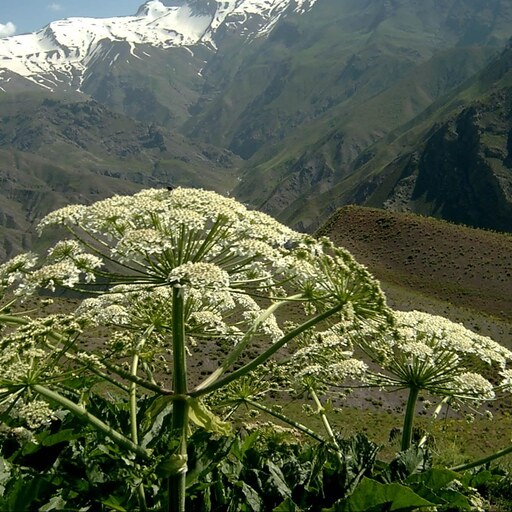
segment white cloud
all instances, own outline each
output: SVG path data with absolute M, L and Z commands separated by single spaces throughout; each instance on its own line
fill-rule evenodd
M 15 34 L 16 30 L 16 26 L 11 22 L 8 22 L 5 24 L 0 23 L 0 37 L 7 37 Z
M 48 5 L 47 8 L 54 11 L 59 11 L 63 8 L 61 4 L 57 3 L 52 3 Z

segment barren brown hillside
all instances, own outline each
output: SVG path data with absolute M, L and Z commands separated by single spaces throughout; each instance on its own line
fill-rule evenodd
M 421 309 L 448 317 L 456 321 L 462 321 L 470 327 L 500 338 L 504 343 L 510 344 L 512 312 L 512 236 L 448 223 L 431 218 L 354 206 L 348 206 L 337 211 L 317 233 L 326 235 L 339 245 L 345 247 L 381 281 L 391 304 L 398 309 Z M 498 334 L 495 327 L 489 327 L 490 322 L 500 326 Z

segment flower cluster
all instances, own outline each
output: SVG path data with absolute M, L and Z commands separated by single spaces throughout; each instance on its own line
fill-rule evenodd
M 261 212 L 253 211 L 231 198 L 199 189 L 146 189 L 132 196 L 115 196 L 87 206 L 68 206 L 48 215 L 39 225 L 39 231 L 60 227 L 69 232 L 69 239 L 58 242 L 38 264 L 27 257 L 10 263 L 10 269 L 18 269 L 9 283 L 16 284 L 18 293 L 29 293 L 41 288 L 54 289 L 61 286 L 89 293 L 76 310 L 73 318 L 89 325 L 92 342 L 70 355 L 69 361 L 103 371 L 107 360 L 121 366 L 135 353 L 141 364 L 129 370 L 138 372 L 142 364 L 153 367 L 160 360 L 168 369 L 158 368 L 160 374 L 168 374 L 169 362 L 174 361 L 174 298 L 177 293 L 183 300 L 184 342 L 196 355 L 198 342 L 217 343 L 228 350 L 230 370 L 255 346 L 284 345 L 294 328 L 285 322 L 286 314 L 274 313 L 297 301 L 302 304 L 308 318 L 322 317 L 309 326 L 312 338 L 321 339 L 314 357 L 322 359 L 322 368 L 329 368 L 326 362 L 331 357 L 330 375 L 338 379 L 360 375 L 365 368 L 348 353 L 349 349 L 332 341 L 334 329 L 340 335 L 354 325 L 391 324 L 392 319 L 380 287 L 364 267 L 326 238 L 318 239 L 294 231 Z M 305 370 L 306 347 L 302 358 L 300 352 L 295 360 Z M 104 340 L 103 328 L 109 328 L 108 340 Z
M 0 386 L 5 387 L 11 386 L 15 388 L 25 384 L 42 380 L 47 380 L 59 375 L 60 370 L 51 362 L 54 358 L 53 349 L 57 350 L 67 343 L 81 332 L 81 326 L 71 317 L 60 315 L 53 315 L 48 317 L 33 319 L 4 335 L 0 344 Z
M 252 211 L 233 199 L 205 190 L 177 188 L 171 191 L 159 189 L 144 190 L 132 196 L 115 196 L 88 206 L 66 207 L 50 214 L 39 224 L 40 231 L 55 225 L 64 225 L 76 239 L 58 243 L 51 251 L 45 265 L 34 271 L 25 284 L 25 289 L 32 289 L 37 285 L 51 288 L 57 284 L 69 287 L 91 283 L 96 279 L 111 284 L 107 294 L 113 293 L 113 287 L 120 284 L 132 288 L 131 293 L 126 287 L 121 293 L 144 294 L 149 287 L 185 286 L 190 297 L 199 298 L 195 304 L 219 312 L 219 296 L 223 297 L 224 309 L 236 307 L 235 294 L 249 294 L 272 299 L 297 293 L 309 299 L 308 312 L 321 311 L 341 303 L 350 303 L 351 307 L 344 310 L 347 320 L 381 318 L 385 309 L 384 297 L 376 281 L 345 251 L 337 248 L 327 239 L 317 240 L 294 231 L 261 212 Z M 116 323 L 126 323 L 128 319 L 119 301 L 111 300 L 102 315 L 96 306 L 99 319 L 110 315 L 116 318 Z M 259 307 L 251 307 L 250 311 L 259 311 Z M 352 318 L 346 315 L 350 308 Z
M 21 325 L 14 329 L 10 329 L 2 338 L 0 345 L 0 412 L 9 411 L 10 418 L 22 422 L 30 428 L 37 428 L 48 424 L 55 418 L 51 408 L 48 403 L 37 398 L 31 390 L 31 386 L 41 383 L 47 385 L 52 382 L 59 383 L 65 371 L 59 364 L 62 356 L 64 347 L 72 348 L 77 335 L 81 332 L 81 326 L 71 317 L 63 315 L 54 315 L 43 318 L 21 320 Z
M 384 371 L 372 374 L 373 382 L 383 386 L 425 390 L 435 395 L 455 397 L 459 399 L 480 401 L 494 399 L 496 384 L 491 383 L 482 373 L 482 366 L 494 367 L 496 376 L 501 369 L 503 377 L 507 362 L 512 361 L 512 352 L 489 338 L 473 332 L 462 325 L 441 317 L 417 311 L 410 312 L 395 312 L 397 324 L 394 331 L 380 336 L 368 331 L 353 338 L 373 361 L 379 364 Z
M 307 332 L 296 341 L 297 347 L 290 356 L 285 365 L 292 380 L 292 384 L 300 390 L 304 388 L 327 391 L 331 385 L 338 386 L 350 383 L 365 381 L 366 372 L 368 368 L 366 363 L 354 356 L 354 351 L 349 339 L 344 335 L 345 329 L 345 323 L 341 322 L 322 332 Z
M 26 254 L 21 254 L 8 261 L 7 263 L 0 265 L 0 292 L 6 288 L 11 287 L 22 280 L 35 266 L 37 262 L 37 255 L 30 253 L 24 253 Z

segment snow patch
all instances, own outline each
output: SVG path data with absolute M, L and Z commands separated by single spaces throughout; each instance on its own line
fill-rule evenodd
M 50 73 L 56 79 L 54 72 L 67 74 L 71 81 L 77 78 L 82 83 L 87 69 L 95 60 L 105 58 L 106 42 L 127 42 L 132 56 L 141 59 L 135 52 L 137 45 L 148 45 L 163 48 L 184 47 L 194 56 L 193 51 L 188 47 L 202 43 L 216 50 L 215 35 L 220 26 L 229 22 L 230 26 L 240 26 L 247 37 L 263 36 L 271 30 L 288 9 L 303 13 L 312 7 L 318 0 L 215 0 L 216 10 L 210 14 L 197 10 L 186 2 L 176 6 L 166 6 L 159 0 L 150 0 L 140 7 L 136 15 L 110 18 L 96 18 L 74 17 L 53 22 L 37 32 L 0 39 L 0 68 L 8 69 L 44 87 L 39 78 Z M 247 33 L 244 23 L 257 20 L 257 32 Z M 119 58 L 119 54 L 110 59 L 110 65 L 114 64 Z

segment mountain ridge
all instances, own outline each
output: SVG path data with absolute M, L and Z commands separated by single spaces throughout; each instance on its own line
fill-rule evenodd
M 68 86 L 80 90 L 84 75 L 96 59 L 104 57 L 102 47 L 105 40 L 112 42 L 125 41 L 130 47 L 130 53 L 134 58 L 143 59 L 144 51 L 137 52 L 137 46 L 146 45 L 168 49 L 174 47 L 188 47 L 200 44 L 216 47 L 215 41 L 216 33 L 223 24 L 228 24 L 230 17 L 246 17 L 236 21 L 243 24 L 251 17 L 259 17 L 261 21 L 257 25 L 257 34 L 264 34 L 278 21 L 280 16 L 294 3 L 296 13 L 313 6 L 316 0 L 219 0 L 212 2 L 194 0 L 164 3 L 160 0 L 150 0 L 141 6 L 135 15 L 109 18 L 69 18 L 52 22 L 41 30 L 33 33 L 7 37 L 0 40 L 0 68 L 7 69 L 33 82 L 37 86 L 52 90 Z M 111 57 L 111 65 L 121 56 L 117 53 Z M 214 3 L 215 9 L 210 8 Z

